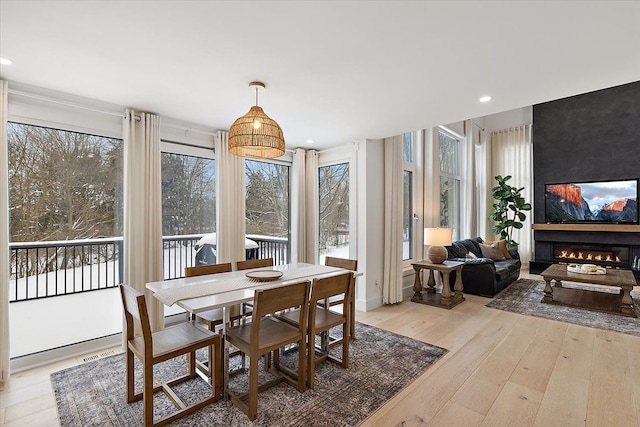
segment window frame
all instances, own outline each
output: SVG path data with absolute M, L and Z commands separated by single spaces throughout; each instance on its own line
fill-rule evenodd
M 442 177 L 457 181 L 457 198 L 455 206 L 456 207 L 454 215 L 455 215 L 452 239 L 454 241 L 459 240 L 461 223 L 461 203 L 462 179 L 462 160 L 461 151 L 462 151 L 465 137 L 445 126 L 438 126 L 438 154 L 440 157 L 440 132 L 451 138 L 457 140 L 458 144 L 456 152 L 457 169 L 458 173 L 456 174 L 442 171 L 442 164 L 438 161 L 439 167 L 439 171 L 438 171 L 440 183 L 440 191 L 442 187 Z M 438 222 L 442 221 L 441 216 Z M 439 192 L 440 196 L 443 193 Z
M 357 259 L 357 143 L 351 146 L 338 148 L 318 152 L 318 170 L 315 172 L 319 175 L 319 168 L 344 163 L 348 163 L 349 173 L 349 259 Z M 318 212 L 313 214 L 317 217 L 315 222 L 319 225 L 319 188 L 318 186 L 317 202 Z M 319 264 L 319 248 L 317 248 L 315 262 Z M 317 246 L 319 246 L 319 234 L 316 238 L 318 239 Z M 317 232 L 319 233 L 319 226 Z
M 410 243 L 412 251 L 410 259 L 402 260 L 402 267 L 404 271 L 413 272 L 412 263 L 419 259 L 423 259 L 423 239 L 422 235 L 423 215 L 421 216 L 424 196 L 423 193 L 423 158 L 424 148 L 422 131 L 403 132 L 402 136 L 408 134 L 412 134 L 412 151 L 413 157 L 412 162 L 404 162 L 404 152 L 402 166 L 404 178 L 404 171 L 408 171 L 412 172 L 412 208 L 413 212 L 412 219 L 413 228 L 412 239 Z
M 287 237 L 288 241 L 287 246 L 287 258 L 290 262 L 291 258 L 292 234 L 292 223 L 291 218 L 292 208 L 291 204 L 292 184 L 292 159 L 289 160 L 290 156 L 285 155 L 275 159 L 263 159 L 244 157 L 245 176 L 244 179 L 246 180 L 246 161 L 254 161 L 288 167 L 288 203 L 287 210 L 288 224 Z M 246 198 L 245 200 L 245 212 L 246 210 Z M 245 215 L 245 225 L 246 223 L 246 213 Z M 246 182 L 245 183 L 245 193 L 246 191 Z M 245 237 L 247 234 L 245 231 Z

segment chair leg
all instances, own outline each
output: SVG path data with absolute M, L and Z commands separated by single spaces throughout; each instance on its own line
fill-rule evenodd
M 350 328 L 348 322 L 346 322 L 342 325 L 343 327 L 342 350 L 342 368 L 349 368 L 349 336 Z
M 188 365 L 189 373 L 190 378 L 195 378 L 196 376 L 196 367 L 197 363 L 196 362 L 196 353 L 195 351 L 191 351 L 187 356 Z
M 126 368 L 127 402 L 132 403 L 135 399 L 135 388 L 134 365 L 135 357 L 131 350 L 127 349 L 126 354 Z
M 303 392 L 306 390 L 307 368 L 306 358 L 307 354 L 307 349 L 306 340 L 304 336 L 298 343 L 299 356 L 298 357 L 298 387 L 298 391 Z M 309 353 L 315 353 L 315 345 L 309 345 Z
M 247 417 L 252 421 L 256 419 L 257 415 L 257 406 L 258 384 L 258 363 L 259 357 L 256 355 L 251 355 L 250 360 L 249 385 L 248 406 L 248 410 Z
M 349 310 L 350 326 L 350 337 L 351 339 L 355 339 L 355 297 L 353 292 L 352 292 Z
M 153 365 L 150 360 L 148 363 L 144 363 L 143 372 L 143 415 L 144 423 L 145 427 L 152 427 L 153 425 L 154 410 L 153 407 Z
M 219 398 L 222 394 L 222 360 L 220 356 L 221 350 L 220 339 L 220 335 L 218 335 L 218 339 L 213 345 L 208 347 L 209 357 L 208 356 L 209 369 L 211 380 L 211 386 L 213 390 L 212 394 Z
M 307 335 L 308 347 L 307 355 L 306 360 L 306 364 L 307 384 L 309 388 L 314 388 L 315 382 L 315 358 L 316 346 L 315 344 L 316 332 L 314 328 L 310 328 Z M 323 338 L 321 332 L 321 339 Z

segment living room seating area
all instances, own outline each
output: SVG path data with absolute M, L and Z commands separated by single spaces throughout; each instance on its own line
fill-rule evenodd
M 506 248 L 506 243 L 496 242 L 484 242 L 482 238 L 476 237 L 453 242 L 448 248 L 448 260 L 464 262 L 465 264 L 462 270 L 462 277 L 465 293 L 492 297 L 518 279 L 520 274 L 521 264 L 520 257 L 517 249 Z M 454 271 L 450 277 L 450 283 L 456 280 Z

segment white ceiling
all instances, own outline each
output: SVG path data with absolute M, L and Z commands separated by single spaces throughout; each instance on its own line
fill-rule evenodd
M 173 1 L 0 1 L 0 55 L 15 62 L 0 69 L 2 78 L 191 121 L 218 129 L 227 129 L 235 118 L 247 112 L 255 98 L 247 83 L 259 79 L 268 85 L 260 97 L 260 106 L 283 127 L 288 147 L 310 147 L 306 140 L 314 139 L 313 148 L 322 149 L 364 138 L 378 138 L 498 112 L 640 80 L 640 1 L 587 1 L 439 2 L 401 1 L 253 2 Z M 489 93 L 494 98 L 489 104 L 478 103 L 478 97 Z

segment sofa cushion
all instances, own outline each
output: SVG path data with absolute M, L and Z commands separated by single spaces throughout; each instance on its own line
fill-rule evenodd
M 449 259 L 458 258 L 465 258 L 467 253 L 468 252 L 464 246 L 463 246 L 458 242 L 453 242 L 451 246 L 446 246 L 446 248 L 448 252 L 448 257 Z
M 509 260 L 498 261 L 494 263 L 496 272 L 496 280 L 500 281 L 504 280 L 511 276 L 520 270 L 520 260 L 516 259 L 511 259 Z
M 507 247 L 507 243 L 506 240 L 502 239 L 503 240 L 493 241 L 485 241 L 484 243 L 488 245 L 493 245 L 497 244 L 498 247 L 506 259 L 510 259 L 512 258 L 510 253 Z
M 489 258 L 495 261 L 501 261 L 506 260 L 504 256 L 497 245 L 498 244 L 490 245 L 484 244 L 480 244 L 480 248 L 482 253 L 482 257 Z

